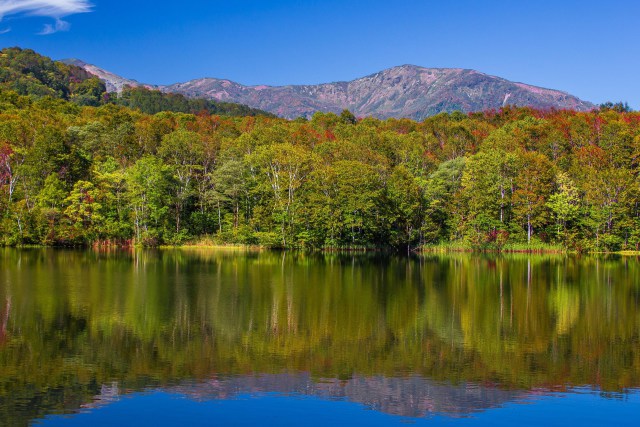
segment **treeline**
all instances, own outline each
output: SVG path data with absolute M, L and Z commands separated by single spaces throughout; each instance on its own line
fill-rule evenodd
M 180 243 L 204 237 L 215 243 L 233 243 L 295 248 L 356 247 L 392 247 L 406 249 L 449 242 L 475 248 L 500 248 L 510 244 L 530 248 L 553 244 L 579 250 L 604 250 L 637 249 L 640 242 L 638 162 L 640 151 L 640 114 L 607 108 L 588 113 L 565 111 L 544 112 L 521 108 L 473 114 L 439 114 L 420 123 L 408 120 L 354 119 L 351 114 L 318 113 L 310 120 L 289 121 L 266 117 L 225 117 L 207 114 L 160 113 L 151 116 L 120 106 L 80 107 L 74 103 L 46 97 L 38 100 L 3 90 L 0 94 L 0 234 L 3 244 L 89 245 L 102 242 L 151 245 Z
M 122 105 L 149 114 L 153 114 L 164 111 L 191 113 L 195 114 L 201 112 L 231 116 L 254 116 L 261 115 L 273 117 L 272 114 L 240 104 L 199 99 L 191 99 L 179 94 L 172 94 L 140 87 L 136 88 L 126 87 L 121 94 L 108 93 L 103 82 L 80 67 L 52 60 L 31 50 L 14 47 L 0 50 L 0 88 L 14 91 L 21 95 L 26 95 L 36 98 L 49 97 L 67 100 L 81 106 L 98 106 L 108 104 Z
M 262 116 L 277 117 L 274 115 L 258 109 L 251 108 L 245 105 L 218 101 L 214 101 L 198 98 L 188 98 L 180 94 L 168 93 L 164 93 L 158 90 L 152 90 L 140 87 L 138 88 L 125 88 L 120 95 L 116 96 L 112 93 L 109 98 L 112 103 L 135 109 L 147 114 L 154 114 L 165 111 L 198 114 L 202 113 L 223 115 L 230 116 Z

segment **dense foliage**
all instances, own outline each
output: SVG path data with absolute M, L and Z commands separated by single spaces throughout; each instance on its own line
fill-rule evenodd
M 207 234 L 217 241 L 287 247 L 406 246 L 455 241 L 479 247 L 499 246 L 511 242 L 550 242 L 580 249 L 635 249 L 640 241 L 637 165 L 640 144 L 640 113 L 621 113 L 608 109 L 589 113 L 533 111 L 519 108 L 473 115 L 442 114 L 423 121 L 365 119 L 355 124 L 348 115 L 316 114 L 310 122 L 263 118 L 226 118 L 204 114 L 161 113 L 150 116 L 120 106 L 83 107 L 50 98 L 35 100 L 5 90 L 0 96 L 0 140 L 2 235 L 4 243 L 87 244 L 103 241 L 151 244 L 176 243 Z
M 99 105 L 103 100 L 106 89 L 104 83 L 81 68 L 73 65 L 68 65 L 54 61 L 47 57 L 42 56 L 29 49 L 22 49 L 17 48 L 5 48 L 0 51 L 0 88 L 13 90 L 22 95 L 31 95 L 39 97 L 47 96 L 69 100 L 81 105 Z
M 164 93 L 158 90 L 153 90 L 142 87 L 136 88 L 125 88 L 119 96 L 110 96 L 110 101 L 116 104 L 135 109 L 148 114 L 154 114 L 165 111 L 188 113 L 194 114 L 203 113 L 224 115 L 231 116 L 256 116 L 260 115 L 265 116 L 276 117 L 274 115 L 258 109 L 251 108 L 245 105 L 227 102 L 215 101 L 198 98 L 188 98 L 181 94 L 168 93 Z
M 197 114 L 162 112 L 152 115 L 114 104 L 82 107 L 73 102 L 74 93 L 59 98 L 24 96 L 6 89 L 0 90 L 0 235 L 4 244 L 94 244 L 103 242 L 152 245 L 181 242 L 206 236 L 213 242 L 308 248 L 337 247 L 392 247 L 410 249 L 427 244 L 453 244 L 478 248 L 536 248 L 547 244 L 583 250 L 637 249 L 640 243 L 639 190 L 640 114 L 612 104 L 588 113 L 511 108 L 467 115 L 458 113 L 436 115 L 420 123 L 404 119 L 357 119 L 351 114 L 318 113 L 310 120 L 288 121 L 271 117 L 226 117 L 208 114 L 205 108 Z M 151 91 L 130 90 L 121 102 L 154 111 L 154 102 L 185 102 L 186 111 L 199 110 L 198 101 L 167 97 Z

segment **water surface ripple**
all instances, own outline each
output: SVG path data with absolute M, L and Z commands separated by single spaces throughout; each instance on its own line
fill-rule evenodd
M 115 421 L 123 425 L 209 425 L 214 418 L 221 424 L 323 425 L 327 422 L 385 424 L 412 422 L 435 424 L 565 423 L 584 418 L 583 425 L 606 421 L 630 425 L 640 413 L 640 263 L 637 258 L 509 255 L 429 255 L 407 258 L 368 254 L 351 255 L 229 250 L 96 251 L 3 249 L 0 254 L 0 425 L 112 425 Z M 605 410 L 607 419 L 597 418 Z

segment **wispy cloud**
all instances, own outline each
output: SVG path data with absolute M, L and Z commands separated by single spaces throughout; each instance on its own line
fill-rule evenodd
M 59 31 L 68 31 L 70 24 L 67 22 L 60 19 L 56 19 L 54 24 L 45 24 L 43 30 L 39 33 L 37 34 L 42 35 L 47 35 L 52 34 Z
M 71 27 L 69 23 L 61 19 L 62 18 L 73 14 L 90 12 L 92 9 L 92 4 L 87 0 L 0 0 L 0 21 L 7 16 L 15 15 L 32 16 L 49 17 L 54 19 L 54 24 L 45 24 L 44 29 L 38 34 L 45 35 L 52 34 L 59 31 L 66 31 Z

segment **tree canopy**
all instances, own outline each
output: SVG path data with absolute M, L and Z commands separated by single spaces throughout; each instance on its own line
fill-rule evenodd
M 5 49 L 1 56 L 0 115 L 0 239 L 4 245 L 31 244 L 81 245 L 100 244 L 170 244 L 205 238 L 216 243 L 234 243 L 293 248 L 392 247 L 408 251 L 425 245 L 454 244 L 477 249 L 530 248 L 552 245 L 581 251 L 635 249 L 640 247 L 640 113 L 611 106 L 588 112 L 536 110 L 510 107 L 480 113 L 442 113 L 419 122 L 403 119 L 357 119 L 350 113 L 316 113 L 311 120 L 290 121 L 239 109 L 240 117 L 215 114 L 215 105 L 140 89 L 127 89 L 120 101 L 104 103 L 79 102 L 80 92 L 70 89 L 75 68 L 39 59 L 27 50 Z M 31 89 L 22 91 L 19 77 L 5 77 L 18 68 Z M 96 79 L 90 78 L 73 83 L 88 85 Z

